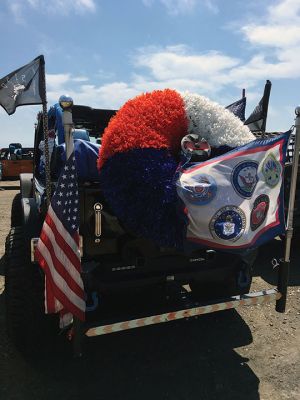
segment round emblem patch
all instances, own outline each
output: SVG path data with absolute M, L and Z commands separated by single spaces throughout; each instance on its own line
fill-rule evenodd
M 273 188 L 274 187 L 278 184 L 281 176 L 282 168 L 280 163 L 275 157 L 272 153 L 267 156 L 263 162 L 262 168 L 262 172 L 265 178 L 265 181 L 267 185 Z
M 268 196 L 264 194 L 262 194 L 255 199 L 252 211 L 251 210 L 250 221 L 250 226 L 252 231 L 254 231 L 259 227 L 261 226 L 265 219 L 269 209 L 270 200 Z
M 209 175 L 205 174 L 200 174 L 192 177 L 192 178 L 188 185 L 181 186 L 180 189 L 183 196 L 187 201 L 193 204 L 199 205 L 203 205 L 207 204 L 212 201 L 216 194 L 217 190 L 217 185 L 215 179 Z
M 256 185 L 258 181 L 257 171 L 258 167 L 258 162 L 254 161 L 243 161 L 236 165 L 233 170 L 231 180 L 233 186 L 235 190 L 241 197 L 246 198 L 251 198 L 252 195 L 255 189 Z
M 216 237 L 225 240 L 230 240 L 234 242 L 238 240 L 244 232 L 246 224 L 246 218 L 244 213 L 239 207 L 233 206 L 225 206 L 218 211 L 213 217 L 210 222 L 210 232 L 215 239 Z

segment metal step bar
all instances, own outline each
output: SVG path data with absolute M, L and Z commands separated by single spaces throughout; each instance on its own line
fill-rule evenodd
M 275 289 L 271 289 L 249 293 L 245 295 L 230 297 L 226 302 L 219 302 L 207 305 L 197 306 L 190 308 L 183 308 L 183 309 L 136 319 L 117 322 L 111 324 L 94 327 L 89 328 L 85 333 L 86 337 L 91 337 L 108 334 L 112 333 L 156 324 L 163 323 L 186 318 L 194 317 L 219 311 L 237 308 L 241 306 L 262 304 L 274 300 L 278 300 L 281 298 L 281 294 Z
M 122 321 L 117 321 L 113 323 L 88 327 L 77 318 L 74 318 L 73 325 L 67 336 L 72 341 L 73 349 L 73 354 L 76 359 L 83 355 L 82 348 L 83 342 L 82 340 L 85 336 L 89 338 L 142 327 L 184 319 L 193 318 L 202 315 L 224 310 L 235 309 L 241 306 L 250 306 L 268 303 L 266 302 L 276 301 L 276 303 L 281 299 L 282 295 L 276 288 L 265 290 L 256 292 L 252 292 L 244 295 L 233 296 L 223 301 L 217 301 L 216 303 L 201 305 L 195 302 L 193 307 L 190 305 L 179 310 L 167 312 L 160 314 Z

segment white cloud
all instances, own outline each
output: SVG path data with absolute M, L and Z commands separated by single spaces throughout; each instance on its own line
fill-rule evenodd
M 8 7 L 10 11 L 13 15 L 14 19 L 17 24 L 24 25 L 25 23 L 25 21 L 23 13 L 23 9 L 22 4 L 18 1 L 11 1 L 8 3 Z
M 218 8 L 214 0 L 159 0 L 161 4 L 165 7 L 169 15 L 176 16 L 193 12 L 197 5 L 201 5 L 205 7 L 209 10 L 214 13 L 218 13 Z M 151 7 L 154 4 L 155 0 L 142 0 L 144 5 L 147 7 Z
M 243 65 L 232 69 L 229 78 L 247 82 L 253 85 L 259 80 L 264 78 L 275 79 L 273 78 L 286 79 L 300 78 L 299 60 L 300 62 L 300 4 L 299 0 L 282 0 L 268 7 L 265 14 L 261 16 L 259 23 L 251 21 L 240 28 L 246 42 L 252 45 L 251 50 L 254 51 L 258 49 L 258 53 Z
M 96 11 L 96 5 L 94 0 L 52 0 L 46 5 L 44 0 L 26 0 L 28 5 L 33 8 L 40 11 L 44 11 L 54 13 L 59 13 L 68 14 L 74 11 L 77 13 L 92 12 Z
M 58 90 L 64 87 L 66 83 L 68 83 L 70 80 L 70 74 L 47 74 L 46 76 L 46 80 L 47 88 L 51 90 Z
M 96 5 L 95 0 L 52 0 L 48 2 L 44 0 L 7 0 L 8 7 L 14 17 L 15 21 L 20 24 L 25 24 L 24 10 L 29 7 L 29 8 L 41 13 L 46 14 L 54 14 L 61 15 L 65 16 L 73 13 L 77 14 L 92 13 L 96 11 Z
M 189 13 L 194 9 L 196 2 L 195 0 L 161 0 L 161 2 L 166 8 L 168 13 L 172 15 L 177 15 L 182 14 Z
M 215 14 L 217 14 L 219 11 L 219 9 L 215 1 L 211 0 L 203 0 L 203 4 L 212 12 Z
M 299 0 L 281 0 L 275 6 L 273 5 L 269 7 L 268 12 L 268 16 L 270 20 L 274 23 L 281 23 L 284 21 L 290 22 L 294 20 L 298 21 L 300 8 L 300 4 Z
M 143 4 L 147 7 L 151 7 L 153 5 L 154 1 L 155 0 L 142 0 Z
M 133 85 L 135 84 L 122 82 L 113 82 L 96 87 L 98 86 L 88 83 L 88 78 L 79 76 L 73 76 L 70 74 L 47 74 L 46 78 L 47 92 L 47 97 L 50 104 L 57 102 L 59 98 L 62 94 L 67 94 L 71 96 L 76 104 L 82 104 L 100 108 L 118 108 L 127 100 L 141 92 Z
M 271 46 L 280 48 L 284 48 L 296 45 L 300 43 L 300 17 L 299 22 L 293 25 L 259 25 L 261 26 L 250 25 L 243 27 L 242 30 L 246 37 L 249 42 L 261 46 Z
M 114 81 L 112 76 L 109 83 L 98 86 L 88 83 L 88 78 L 66 74 L 47 75 L 48 98 L 52 101 L 57 101 L 60 95 L 66 93 L 73 96 L 75 103 L 88 104 L 95 107 L 108 107 L 118 108 L 128 99 L 140 93 L 157 89 L 170 88 L 185 91 L 197 92 L 215 99 L 226 98 L 225 92 L 235 87 L 240 88 L 244 87 L 248 89 L 255 86 L 258 82 L 266 79 L 266 70 L 268 70 L 267 79 L 270 73 L 277 76 L 284 76 L 292 72 L 291 66 L 283 59 L 280 63 L 274 64 L 268 63 L 263 55 L 257 54 L 246 64 L 237 59 L 215 51 L 200 54 L 196 54 L 187 47 L 182 45 L 177 45 L 164 48 L 151 47 L 139 49 L 133 59 L 134 72 L 128 82 Z M 101 71 L 101 75 L 105 75 L 105 71 Z
M 150 70 L 152 76 L 158 80 L 175 79 L 199 79 L 203 80 L 209 77 L 213 77 L 220 72 L 233 67 L 239 64 L 239 60 L 225 55 L 220 52 L 212 51 L 200 54 L 195 54 L 185 46 L 181 45 L 168 47 L 162 49 L 153 47 L 141 49 L 135 58 L 134 61 L 135 66 L 144 67 Z
M 77 76 L 79 77 L 74 77 L 73 80 L 75 82 L 85 82 L 89 80 L 89 78 L 84 76 Z
M 300 4 L 299 0 L 283 0 L 269 7 L 265 16 L 260 24 L 253 22 L 244 26 L 241 30 L 245 36 L 246 40 L 255 45 L 262 46 L 269 46 L 277 48 L 286 48 L 300 44 Z

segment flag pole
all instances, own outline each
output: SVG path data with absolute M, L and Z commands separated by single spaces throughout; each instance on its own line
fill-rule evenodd
M 70 96 L 66 95 L 62 95 L 59 99 L 59 103 L 63 111 L 62 120 L 64 128 L 65 139 L 66 153 L 66 159 L 67 161 L 74 150 L 74 143 L 73 136 L 72 132 L 73 126 L 72 112 L 73 100 Z M 73 316 L 73 353 L 75 358 L 80 358 L 82 355 L 82 323 L 77 316 Z
M 74 144 L 72 131 L 73 127 L 72 110 L 73 104 L 73 100 L 70 96 L 66 95 L 62 95 L 59 99 L 59 103 L 63 111 L 62 116 L 62 121 L 64 128 L 65 141 L 66 151 L 66 160 L 69 160 L 68 159 L 74 150 Z
M 286 305 L 287 291 L 289 280 L 290 258 L 291 243 L 293 234 L 293 223 L 294 209 L 296 189 L 297 182 L 298 168 L 299 159 L 300 143 L 300 105 L 295 110 L 296 117 L 295 120 L 295 143 L 294 147 L 292 168 L 291 177 L 290 189 L 289 196 L 289 201 L 286 232 L 285 239 L 285 250 L 284 259 L 280 260 L 279 268 L 278 281 L 278 290 L 281 294 L 281 298 L 276 302 L 276 311 L 281 313 L 285 312 Z
M 47 101 L 46 88 L 46 84 L 45 63 L 44 58 L 45 57 L 41 56 L 41 86 L 42 94 L 41 92 L 42 104 L 43 123 L 44 139 L 44 145 L 45 167 L 46 191 L 46 196 L 47 208 L 49 207 L 51 198 L 51 177 L 50 168 L 49 143 L 48 120 Z

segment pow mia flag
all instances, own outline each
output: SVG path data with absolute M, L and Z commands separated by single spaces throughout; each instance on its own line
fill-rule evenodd
M 267 80 L 265 85 L 264 92 L 263 96 L 258 104 L 255 108 L 254 110 L 244 123 L 245 126 L 246 124 L 251 131 L 252 132 L 265 132 L 266 127 L 266 123 L 268 111 L 269 100 L 272 83 L 268 80 Z
M 18 106 L 25 105 L 32 105 L 41 104 L 46 102 L 45 87 L 44 56 L 40 55 L 28 64 L 12 72 L 0 80 L 0 104 L 9 115 L 13 114 Z

